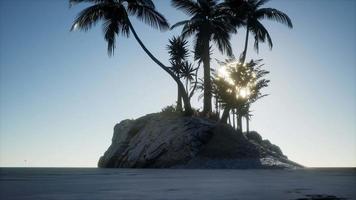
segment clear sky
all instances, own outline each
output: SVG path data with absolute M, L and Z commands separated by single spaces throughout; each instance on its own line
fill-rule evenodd
M 85 167 L 95 167 L 99 158 L 111 143 L 113 125 L 126 118 L 136 118 L 149 113 L 160 111 L 163 106 L 174 104 L 176 99 L 176 86 L 173 80 L 147 57 L 133 37 L 118 39 L 115 57 L 108 58 L 103 35 L 99 26 L 88 32 L 68 32 L 76 15 L 84 6 L 79 6 L 69 9 L 68 1 L 28 0 L 0 0 L 0 166 Z M 290 30 L 281 24 L 265 21 L 274 42 L 274 48 L 270 52 L 267 45 L 261 45 L 259 55 L 249 48 L 248 58 L 263 58 L 267 70 L 271 71 L 269 77 L 271 81 L 270 87 L 264 91 L 270 95 L 252 106 L 254 116 L 251 122 L 251 127 L 263 136 L 279 146 L 290 159 L 307 166 L 315 167 L 356 166 L 356 7 L 356 1 L 348 0 L 297 0 L 291 1 L 273 0 L 265 7 L 274 7 L 287 13 L 293 21 L 294 29 Z M 177 35 L 180 30 L 160 32 L 151 28 L 132 18 L 132 22 L 144 43 L 163 63 L 169 63 L 166 48 L 168 39 L 173 35 Z M 183 13 L 172 8 L 168 0 L 155 0 L 157 9 L 164 14 L 171 24 L 187 18 Z M 239 55 L 243 47 L 245 29 L 240 29 L 238 34 L 234 36 L 232 42 L 235 54 Z M 201 108 L 202 102 L 194 98 L 193 105 Z M 225 59 L 222 55 L 215 53 L 212 58 Z M 214 61 L 211 66 L 218 67 Z

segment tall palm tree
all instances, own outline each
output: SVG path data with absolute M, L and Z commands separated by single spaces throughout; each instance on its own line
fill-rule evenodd
M 266 19 L 272 20 L 283 24 L 289 27 L 289 28 L 293 28 L 292 22 L 288 15 L 281 11 L 274 8 L 260 8 L 270 0 L 246 0 L 242 6 L 244 11 L 239 10 L 241 14 L 237 16 L 237 20 L 241 20 L 241 15 L 245 15 L 246 35 L 244 49 L 241 60 L 244 64 L 246 57 L 247 53 L 248 41 L 250 32 L 254 37 L 254 48 L 258 53 L 259 47 L 259 42 L 263 42 L 267 41 L 268 44 L 271 50 L 273 46 L 272 40 L 267 30 L 262 24 L 261 20 Z M 227 0 L 230 1 L 232 0 Z M 236 0 L 239 1 L 241 0 Z
M 254 37 L 254 48 L 258 53 L 259 47 L 259 42 L 263 42 L 267 41 L 268 44 L 271 50 L 274 45 L 271 38 L 267 30 L 260 21 L 263 19 L 267 19 L 275 21 L 286 25 L 290 28 L 293 28 L 292 22 L 288 15 L 281 11 L 274 8 L 260 8 L 270 0 L 249 0 L 245 3 L 248 5 L 243 6 L 246 10 L 246 17 L 246 34 L 244 50 L 242 55 L 241 62 L 244 63 L 246 58 L 247 53 L 248 41 L 250 31 Z M 247 130 L 247 134 L 249 131 L 249 106 L 247 106 L 246 115 L 245 115 Z
M 228 13 L 223 11 L 217 0 L 171 0 L 173 6 L 192 17 L 188 20 L 180 21 L 170 28 L 174 28 L 178 26 L 183 26 L 182 33 L 182 37 L 194 36 L 195 59 L 203 62 L 204 70 L 204 101 L 203 112 L 206 114 L 212 112 L 212 92 L 210 68 L 210 58 L 211 48 L 210 41 L 213 41 L 221 52 L 232 56 L 232 51 L 230 43 L 230 33 L 235 33 L 236 31 L 235 27 L 230 23 Z
M 270 0 L 225 0 L 223 4 L 224 9 L 228 11 L 232 17 L 231 21 L 238 27 L 242 25 L 246 27 L 246 35 L 244 49 L 241 56 L 240 60 L 243 64 L 246 60 L 247 50 L 250 31 L 253 35 L 255 40 L 254 45 L 255 50 L 258 52 L 259 48 L 259 42 L 267 42 L 271 50 L 273 46 L 272 40 L 266 28 L 262 24 L 261 20 L 266 19 L 272 20 L 286 25 L 290 28 L 294 27 L 293 26 L 290 18 L 283 12 L 273 8 L 259 8 Z M 248 114 L 246 114 L 246 126 L 249 127 L 249 118 Z M 228 106 L 224 111 L 225 114 L 230 112 Z M 247 108 L 247 113 L 249 113 L 249 105 Z
M 107 49 L 109 56 L 113 55 L 116 43 L 116 36 L 122 35 L 123 36 L 128 37 L 131 32 L 139 44 L 149 57 L 173 78 L 177 83 L 180 90 L 185 91 L 184 86 L 180 81 L 180 80 L 170 69 L 170 68 L 161 63 L 146 47 L 138 36 L 128 16 L 135 16 L 140 20 L 154 28 L 157 28 L 161 30 L 165 30 L 169 28 L 167 21 L 155 8 L 154 3 L 150 0 L 69 0 L 71 6 L 80 3 L 91 3 L 92 5 L 81 11 L 73 23 L 71 30 L 79 29 L 86 31 L 96 24 L 100 21 L 103 21 L 103 26 L 104 37 L 108 45 Z M 185 104 L 186 113 L 192 113 L 192 111 L 187 94 L 183 94 L 182 97 Z
M 189 41 L 187 41 L 181 37 L 175 37 L 175 36 L 171 39 L 169 39 L 169 44 L 167 45 L 167 49 L 170 56 L 171 69 L 180 79 L 182 76 L 182 71 L 181 69 L 184 61 L 188 58 L 189 54 L 189 51 L 187 46 L 188 42 Z M 177 105 L 177 110 L 182 111 L 182 96 L 181 91 L 178 86 Z

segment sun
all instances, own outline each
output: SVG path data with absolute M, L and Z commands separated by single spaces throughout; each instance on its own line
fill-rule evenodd
M 254 72 L 248 73 L 244 73 L 248 75 L 246 77 L 244 76 L 238 78 L 241 80 L 252 79 L 245 85 L 238 84 L 239 80 L 238 79 L 234 80 L 232 77 L 231 73 L 232 71 L 237 69 L 238 71 L 241 70 L 248 69 L 248 65 L 246 64 L 242 64 L 238 62 L 234 61 L 235 62 L 226 63 L 226 64 L 219 67 L 218 70 L 217 76 L 221 79 L 228 83 L 229 85 L 233 86 L 232 89 L 228 89 L 227 92 L 231 94 L 234 93 L 237 100 L 238 99 L 247 99 L 251 96 L 253 88 L 256 84 L 256 75 Z

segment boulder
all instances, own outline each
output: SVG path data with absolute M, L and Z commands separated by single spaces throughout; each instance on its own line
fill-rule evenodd
M 115 126 L 111 145 L 101 158 L 99 159 L 98 166 L 104 168 L 294 168 L 302 166 L 289 160 L 283 155 L 278 146 L 270 144 L 261 138 L 257 132 L 247 135 L 255 135 L 245 137 L 242 133 L 235 130 L 229 125 L 219 123 L 215 121 L 199 117 L 186 117 L 178 115 L 168 115 L 160 113 L 150 114 L 135 120 L 124 120 Z

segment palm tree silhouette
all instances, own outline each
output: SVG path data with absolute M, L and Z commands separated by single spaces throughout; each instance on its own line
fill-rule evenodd
M 195 59 L 203 62 L 204 70 L 204 99 L 203 112 L 206 114 L 212 112 L 212 92 L 210 68 L 210 49 L 211 51 L 210 41 L 214 41 L 222 53 L 225 53 L 230 56 L 232 55 L 232 51 L 230 43 L 230 33 L 236 32 L 235 26 L 230 23 L 231 16 L 221 8 L 217 0 L 171 0 L 173 6 L 192 17 L 188 20 L 181 21 L 170 27 L 172 29 L 178 26 L 183 26 L 182 33 L 182 37 L 188 37 L 194 35 L 195 39 L 194 38 Z
M 246 34 L 244 50 L 242 54 L 241 62 L 244 63 L 246 58 L 247 53 L 248 41 L 250 31 L 254 36 L 254 48 L 258 53 L 259 47 L 259 42 L 263 42 L 267 41 L 268 44 L 271 50 L 274 45 L 271 38 L 267 30 L 263 25 L 260 20 L 267 19 L 275 21 L 286 25 L 290 28 L 293 28 L 293 26 L 289 16 L 284 13 L 283 12 L 273 8 L 259 8 L 270 0 L 249 0 L 245 2 L 246 6 L 241 6 L 247 10 L 241 14 L 246 14 Z M 246 121 L 247 133 L 249 132 L 249 104 L 246 108 L 246 113 L 245 117 Z M 236 19 L 238 20 L 241 19 L 241 16 Z
M 240 60 L 241 63 L 245 63 L 247 52 L 248 43 L 250 31 L 254 36 L 254 48 L 258 53 L 259 47 L 259 42 L 267 42 L 271 50 L 273 46 L 272 40 L 267 30 L 260 21 L 266 19 L 273 20 L 286 25 L 290 28 L 294 27 L 289 17 L 283 12 L 273 8 L 259 8 L 270 0 L 224 0 L 223 7 L 226 12 L 230 13 L 232 23 L 237 27 L 244 26 L 246 27 L 246 35 L 244 49 L 241 55 Z M 227 119 L 226 115 L 229 113 L 229 107 L 225 107 L 223 119 Z M 245 115 L 247 129 L 249 126 L 249 118 L 248 114 Z M 248 105 L 246 113 L 249 113 L 249 107 Z
M 154 28 L 157 28 L 161 30 L 165 30 L 169 28 L 168 22 L 155 8 L 154 3 L 150 0 L 69 0 L 71 6 L 80 3 L 92 3 L 93 5 L 82 10 L 77 17 L 72 25 L 71 30 L 79 29 L 82 30 L 87 31 L 100 21 L 103 21 L 103 27 L 104 37 L 108 45 L 107 49 L 109 56 L 113 55 L 116 42 L 116 36 L 121 35 L 127 37 L 132 33 L 139 44 L 149 57 L 173 78 L 181 91 L 185 91 L 184 86 L 179 79 L 170 69 L 170 68 L 161 63 L 146 47 L 138 36 L 130 21 L 129 16 L 135 16 L 142 21 Z M 185 110 L 188 114 L 192 113 L 188 95 L 184 92 L 182 95 L 183 100 L 185 103 Z
M 181 69 L 184 61 L 188 58 L 189 54 L 189 51 L 187 46 L 188 42 L 184 39 L 181 37 L 175 37 L 175 36 L 171 39 L 169 39 L 169 44 L 167 45 L 167 49 L 170 56 L 171 69 L 180 79 L 182 76 L 182 71 Z M 178 111 L 182 111 L 182 98 L 181 89 L 180 91 L 178 87 L 177 104 L 177 109 Z

